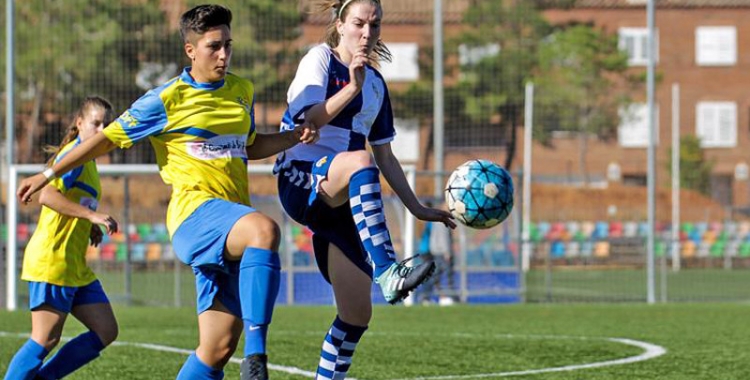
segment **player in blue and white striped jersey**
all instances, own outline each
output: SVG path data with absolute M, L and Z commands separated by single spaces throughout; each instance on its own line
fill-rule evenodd
M 434 269 L 433 262 L 410 267 L 397 262 L 384 214 L 379 176 L 380 171 L 406 207 L 420 220 L 443 222 L 454 229 L 455 224 L 448 212 L 423 206 L 407 183 L 404 173 L 391 148 L 395 133 L 388 90 L 383 78 L 373 65 L 378 59 L 390 59 L 390 53 L 380 39 L 380 29 L 383 13 L 379 0 L 317 0 L 318 9 L 334 13 L 326 37 L 326 42 L 311 49 L 301 61 L 288 93 L 288 108 L 280 129 L 287 130 L 306 121 L 319 127 L 320 139 L 317 143 L 287 149 L 277 160 L 279 195 L 286 211 L 295 220 L 309 227 L 313 232 L 313 244 L 318 265 L 323 275 L 333 286 L 338 314 L 323 345 L 317 378 L 338 379 L 345 377 L 356 345 L 370 321 L 372 310 L 370 292 L 373 277 L 380 286 L 387 302 L 397 303 L 428 278 Z M 372 155 L 365 149 L 368 142 L 372 150 Z

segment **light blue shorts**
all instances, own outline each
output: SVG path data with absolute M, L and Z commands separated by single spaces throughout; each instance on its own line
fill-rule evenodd
M 110 302 L 103 289 L 99 280 L 95 281 L 87 285 L 81 287 L 65 286 L 61 286 L 43 282 L 29 282 L 29 309 L 33 311 L 43 305 L 48 305 L 59 311 L 66 313 L 70 313 L 73 307 L 86 304 L 105 303 Z
M 236 316 L 241 317 L 241 309 L 239 301 L 239 261 L 232 262 L 224 260 L 224 253 L 227 236 L 236 222 L 246 215 L 257 211 L 249 206 L 220 199 L 213 199 L 203 203 L 179 226 L 172 239 L 173 247 L 176 255 L 184 263 L 192 267 L 196 277 L 197 311 L 199 315 L 213 306 L 214 300 L 218 300 Z

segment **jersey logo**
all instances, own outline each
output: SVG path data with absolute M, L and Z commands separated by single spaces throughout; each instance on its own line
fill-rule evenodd
M 337 87 L 343 88 L 349 84 L 349 81 L 342 79 L 338 78 L 334 78 L 333 81 L 334 85 Z
M 250 102 L 246 99 L 242 97 L 238 96 L 236 99 L 237 103 L 239 103 L 245 110 L 247 114 L 251 113 L 251 106 Z
M 247 156 L 245 148 L 246 136 L 234 135 L 220 135 L 201 141 L 186 142 L 187 153 L 196 158 L 203 160 L 207 160 L 225 158 L 246 158 Z
M 328 156 L 324 156 L 316 162 L 315 166 L 319 168 L 326 164 L 328 159 Z
M 119 118 L 119 119 L 123 125 L 124 124 L 128 126 L 129 127 L 135 127 L 138 123 L 137 119 L 130 114 L 129 111 L 125 111 Z

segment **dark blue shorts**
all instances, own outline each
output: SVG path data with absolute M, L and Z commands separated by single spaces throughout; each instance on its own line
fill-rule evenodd
M 282 205 L 289 216 L 297 222 L 306 226 L 313 232 L 313 245 L 317 263 L 320 271 L 330 284 L 330 278 L 328 272 L 328 244 L 335 244 L 355 265 L 372 278 L 373 274 L 372 261 L 362 245 L 356 225 L 353 219 L 349 204 L 344 204 L 333 209 L 318 197 L 319 184 L 320 180 L 327 178 L 329 166 L 334 156 L 325 156 L 315 163 L 304 161 L 292 161 L 290 166 L 286 168 L 281 168 L 278 174 L 278 183 L 279 195 Z
M 99 280 L 95 281 L 87 285 L 79 287 L 67 286 L 61 286 L 43 282 L 29 282 L 29 309 L 33 311 L 39 307 L 46 304 L 64 313 L 70 313 L 73 307 L 81 305 L 99 303 L 108 303 L 110 302 L 103 289 Z
M 224 251 L 228 235 L 235 223 L 245 215 L 256 212 L 252 207 L 220 199 L 213 199 L 203 203 L 179 226 L 172 239 L 175 253 L 182 262 L 191 266 L 196 277 L 197 309 L 198 314 L 208 310 L 216 299 L 229 309 L 231 313 L 241 318 L 241 311 L 239 293 L 239 261 L 231 262 L 224 260 Z

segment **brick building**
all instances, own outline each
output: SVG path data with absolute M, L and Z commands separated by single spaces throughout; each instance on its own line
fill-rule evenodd
M 706 157 L 715 162 L 712 177 L 712 195 L 718 202 L 736 207 L 750 207 L 750 191 L 747 178 L 748 154 L 746 149 L 750 140 L 750 97 L 743 85 L 750 82 L 750 0 L 657 0 L 656 20 L 657 36 L 657 75 L 656 94 L 658 138 L 656 155 L 657 186 L 669 187 L 668 166 L 672 135 L 672 84 L 680 84 L 680 135 L 695 134 L 701 136 Z M 578 0 L 573 6 L 543 11 L 546 18 L 552 24 L 581 22 L 618 35 L 622 48 L 629 52 L 631 70 L 635 73 L 646 71 L 646 0 Z M 605 182 L 612 171 L 620 173 L 619 180 L 626 184 L 646 185 L 648 135 L 644 92 L 632 94 L 636 102 L 633 108 L 635 119 L 621 125 L 616 141 L 604 142 L 592 138 L 588 143 L 587 166 L 591 177 Z M 397 88 L 421 75 L 413 72 L 418 50 L 431 47 L 433 35 L 432 22 L 433 0 L 406 1 L 382 0 L 386 13 L 382 37 L 393 49 L 399 69 L 389 74 L 391 86 Z M 550 148 L 535 143 L 533 150 L 533 173 L 535 177 L 578 179 L 579 139 L 556 134 Z M 461 30 L 461 14 L 472 3 L 467 0 L 444 0 L 444 32 L 447 38 Z M 497 150 L 457 150 L 447 149 L 445 167 L 450 168 L 471 157 L 488 156 L 497 160 Z M 418 163 L 419 169 L 430 169 L 432 160 L 429 141 L 431 125 L 421 125 Z M 311 16 L 305 25 L 303 39 L 308 43 L 318 42 L 322 36 L 325 21 L 320 17 Z M 513 170 L 522 166 L 522 129 L 519 125 L 517 152 Z M 447 59 L 454 59 L 458 52 L 445 51 Z

